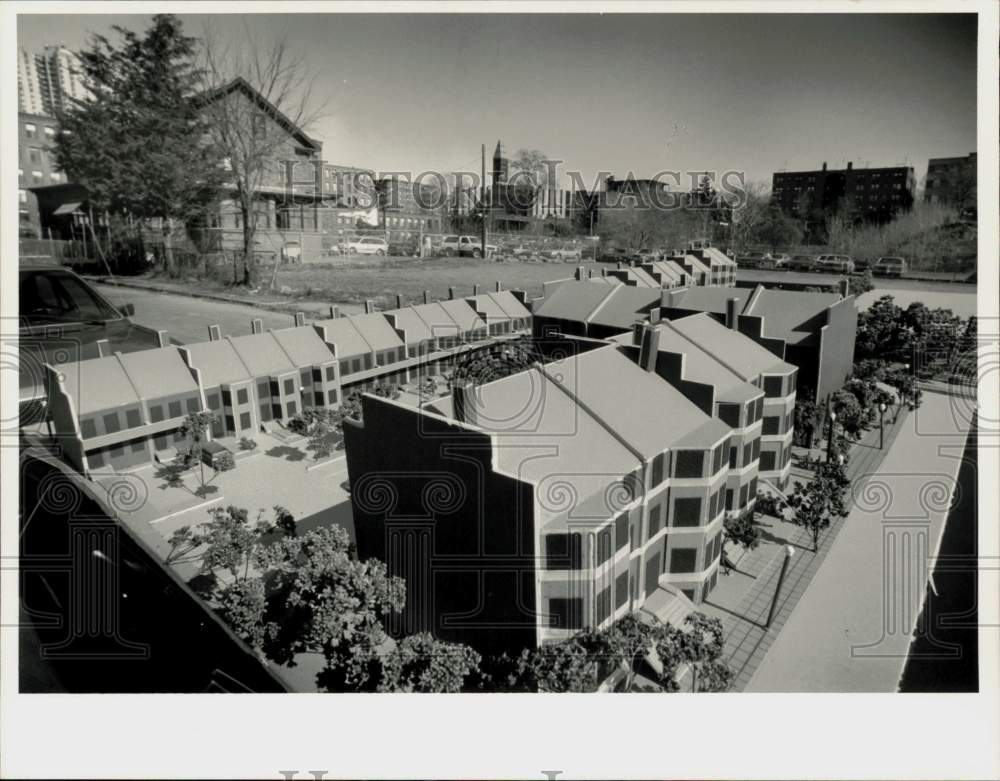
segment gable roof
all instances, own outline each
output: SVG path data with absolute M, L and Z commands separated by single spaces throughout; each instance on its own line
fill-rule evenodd
M 698 344 L 705 351 L 723 363 L 732 371 L 745 380 L 751 381 L 764 372 L 786 373 L 795 370 L 793 366 L 785 362 L 749 337 L 720 323 L 706 313 L 699 313 L 669 321 L 674 329 Z
M 583 281 L 569 280 L 556 287 L 543 301 L 535 311 L 535 315 L 573 321 L 585 321 L 594 310 L 610 296 L 617 285 L 611 288 L 605 285 L 598 285 Z
M 294 365 L 298 367 L 315 365 L 333 360 L 334 356 L 331 349 L 311 326 L 299 326 L 274 330 L 270 332 Z
M 694 286 L 679 292 L 671 308 L 695 310 L 699 312 L 710 312 L 725 315 L 726 311 L 727 301 L 732 298 L 737 299 L 737 312 L 741 313 L 752 291 L 745 288 L 737 288 L 713 286 Z
M 484 316 L 488 323 L 501 322 L 505 322 L 511 319 L 499 304 L 487 293 L 471 296 L 466 299 L 466 300 L 480 316 Z
M 236 91 L 241 92 L 246 95 L 263 111 L 269 115 L 291 135 L 302 144 L 316 151 L 321 151 L 322 143 L 310 137 L 302 128 L 297 125 L 242 77 L 236 77 L 227 83 L 205 91 L 196 99 L 205 104 L 212 103 Z
M 513 319 L 522 319 L 531 317 L 531 312 L 510 290 L 502 290 L 494 292 L 488 294 L 504 311 L 507 315 Z
M 73 401 L 78 415 L 85 415 L 136 403 L 140 401 L 125 371 L 115 355 L 60 365 L 60 372 L 66 392 Z
M 206 388 L 243 381 L 252 378 L 248 370 L 231 343 L 226 339 L 187 344 L 182 347 L 189 353 L 191 365 L 199 370 L 202 386 Z
M 314 323 L 316 327 L 320 328 L 324 341 L 335 346 L 338 359 L 343 359 L 370 353 L 372 348 L 353 324 L 350 317 L 342 317 L 322 320 Z
M 760 288 L 742 314 L 760 316 L 764 317 L 763 332 L 765 336 L 783 338 L 789 341 L 799 341 L 813 333 L 813 329 L 805 330 L 797 330 L 804 324 L 841 300 L 840 295 L 836 293 L 826 293 L 794 291 Z
M 448 299 L 440 302 L 441 306 L 462 331 L 476 331 L 486 329 L 486 323 L 477 315 L 475 310 L 469 304 L 465 299 Z
M 388 310 L 383 314 L 393 316 L 396 328 L 403 331 L 408 346 L 418 344 L 433 337 L 431 330 L 425 321 L 421 319 L 412 306 L 408 306 L 398 309 Z
M 242 361 L 246 366 L 253 377 L 276 374 L 296 369 L 271 332 L 266 333 L 242 335 L 235 337 L 226 337 L 231 343 Z
M 425 304 L 421 304 L 411 307 L 412 311 L 422 320 L 429 331 L 432 338 L 453 337 L 460 331 L 459 326 L 442 305 L 442 302 L 430 302 Z M 466 306 L 471 312 L 471 307 Z
M 403 342 L 387 320 L 383 312 L 374 312 L 360 315 L 352 315 L 347 318 L 360 334 L 368 345 L 374 350 L 394 349 L 403 346 Z
M 123 354 L 120 357 L 124 368 L 140 396 L 146 399 L 160 398 L 183 393 L 198 393 L 198 386 L 175 345 Z
M 588 318 L 588 322 L 630 330 L 637 317 L 646 317 L 650 309 L 659 306 L 661 297 L 660 288 L 653 289 L 642 287 L 633 287 L 620 285 L 615 287 L 610 296 L 606 298 Z
M 761 395 L 762 391 L 748 382 L 742 377 L 702 347 L 702 345 L 674 327 L 670 321 L 664 321 L 658 326 L 660 351 L 681 353 L 685 356 L 683 378 L 714 385 L 716 393 L 715 402 L 742 402 Z

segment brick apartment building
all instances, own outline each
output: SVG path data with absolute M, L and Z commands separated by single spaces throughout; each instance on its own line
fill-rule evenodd
M 363 423 L 348 423 L 345 432 L 359 555 L 381 559 L 408 583 L 407 609 L 391 629 L 402 632 L 428 630 L 445 639 L 464 641 L 485 652 L 511 651 L 567 637 L 586 626 L 602 628 L 629 612 L 648 611 L 665 620 L 675 609 L 685 613 L 709 594 L 717 581 L 726 495 L 732 475 L 728 459 L 733 428 L 707 414 L 659 374 L 661 364 L 652 327 L 639 347 L 569 339 L 563 357 L 479 387 L 459 386 L 452 395 L 418 407 L 369 395 L 363 398 Z
M 67 183 L 66 175 L 57 166 L 54 153 L 55 140 L 59 131 L 57 120 L 51 116 L 21 112 L 18 117 L 18 186 L 19 232 L 22 236 L 44 238 L 70 238 L 72 214 L 84 197 L 77 197 L 76 207 L 63 209 L 55 214 L 64 203 L 60 196 L 64 196 L 70 205 L 74 202 L 67 197 L 79 193 L 82 188 Z
M 977 153 L 973 152 L 964 157 L 933 158 L 929 160 L 924 192 L 924 202 L 953 205 L 959 208 L 974 207 L 976 203 L 977 181 Z
M 869 221 L 886 222 L 899 212 L 910 209 L 915 199 L 916 182 L 913 168 L 906 166 L 867 168 L 856 168 L 849 161 L 845 169 L 829 169 L 824 161 L 820 170 L 773 173 L 772 196 L 786 213 L 805 218 L 816 212 L 826 213 L 837 210 L 849 203 L 858 216 Z

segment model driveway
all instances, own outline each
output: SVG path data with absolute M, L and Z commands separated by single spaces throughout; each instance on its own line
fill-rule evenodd
M 975 402 L 926 391 L 920 409 L 909 416 L 876 474 L 854 480 L 852 509 L 824 562 L 796 606 L 744 691 L 762 692 L 895 692 L 903 667 L 951 500 Z M 943 654 L 959 650 L 941 648 Z

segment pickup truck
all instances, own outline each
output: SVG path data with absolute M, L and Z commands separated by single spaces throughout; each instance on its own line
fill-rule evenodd
M 444 237 L 441 247 L 445 255 L 467 257 L 480 258 L 484 257 L 483 244 L 481 238 L 469 235 L 449 235 Z M 486 243 L 485 251 L 486 256 L 497 253 L 497 246 Z

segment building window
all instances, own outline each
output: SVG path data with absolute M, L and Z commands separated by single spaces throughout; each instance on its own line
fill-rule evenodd
M 93 418 L 81 418 L 80 421 L 81 436 L 84 438 L 92 438 L 97 436 L 96 427 Z
M 229 390 L 222 390 L 222 397 L 223 405 L 227 407 L 232 407 L 232 396 Z
M 596 565 L 599 566 L 606 562 L 613 556 L 615 548 L 612 544 L 611 529 L 606 527 L 597 533 L 597 542 Z
M 361 369 L 361 358 L 356 358 L 351 361 L 351 373 L 358 373 Z
M 546 569 L 553 570 L 578 570 L 582 568 L 582 537 L 578 532 L 569 534 L 548 534 L 545 539 L 546 551 Z
M 661 519 L 660 520 L 661 508 L 659 504 L 658 504 L 650 508 L 649 513 L 649 538 L 651 538 L 659 531 Z
M 251 416 L 249 412 L 242 412 L 239 417 L 241 430 L 245 430 L 251 428 Z
M 583 610 L 583 598 L 553 598 L 549 600 L 550 628 L 577 630 L 582 628 Z
M 172 401 L 168 403 L 168 413 L 170 418 L 174 418 L 182 416 L 182 406 L 180 401 Z
M 664 454 L 662 452 L 653 458 L 652 465 L 651 488 L 655 488 L 657 486 L 663 481 L 664 468 Z
M 761 453 L 759 467 L 761 471 L 770 471 L 775 469 L 776 459 L 776 453 L 773 451 L 765 451 Z
M 740 405 L 727 403 L 718 405 L 718 416 L 722 421 L 732 428 L 738 428 L 740 417 Z
M 311 386 L 312 382 L 311 370 L 302 370 L 300 373 L 300 383 L 302 387 L 306 387 Z
M 103 416 L 103 421 L 105 433 L 109 434 L 118 432 L 120 429 L 120 421 L 117 413 L 110 413 Z
M 209 409 L 214 410 L 220 409 L 220 395 L 217 393 L 212 393 L 207 396 L 207 402 Z
M 616 577 L 615 584 L 615 602 L 616 608 L 620 608 L 627 603 L 629 594 L 629 575 L 627 571 Z
M 782 396 L 782 389 L 783 383 L 781 377 L 769 376 L 764 377 L 763 386 L 766 398 L 773 398 Z
M 338 399 L 337 389 L 330 389 L 327 393 L 328 404 L 332 405 L 337 403 Z
M 762 431 L 762 435 L 776 435 L 780 433 L 780 418 L 777 416 L 766 416 L 763 418 Z
M 151 405 L 149 408 L 150 416 L 150 420 L 155 423 L 164 420 L 164 415 L 163 410 L 161 405 Z
M 336 377 L 336 373 L 335 366 L 330 365 L 325 368 L 326 375 L 326 379 L 329 383 L 335 381 Z
M 200 408 L 200 399 L 196 397 L 191 397 L 187 399 L 186 406 L 187 412 L 190 414 L 197 413 Z
M 628 512 L 623 512 L 615 520 L 615 529 L 616 549 L 620 550 L 628 544 L 629 538 L 629 533 Z
M 297 405 L 295 401 L 289 401 L 286 406 L 288 418 L 297 414 Z
M 730 511 L 734 509 L 734 491 L 731 489 L 726 489 L 726 509 Z
M 596 595 L 596 624 L 602 624 L 611 614 L 611 586 L 609 585 Z
M 703 476 L 704 458 L 705 454 L 704 451 L 687 450 L 682 450 L 677 452 L 675 460 L 675 477 L 682 478 L 699 477 Z
M 690 573 L 695 572 L 697 549 L 693 548 L 674 548 L 670 554 L 670 573 Z
M 760 455 L 761 440 L 758 438 L 753 441 L 752 446 L 752 460 L 758 460 Z
M 320 384 L 323 380 L 323 371 L 319 368 L 313 368 L 311 374 L 313 383 Z
M 248 403 L 248 390 L 245 388 L 241 388 L 237 390 L 237 404 L 242 405 Z
M 293 379 L 289 378 L 284 381 L 284 395 L 290 395 L 294 394 L 295 390 L 295 384 Z
M 729 450 L 729 466 L 731 469 L 738 467 L 739 455 L 739 450 L 737 446 L 732 446 Z
M 37 129 L 33 123 L 25 123 L 25 137 L 28 139 L 32 139 L 36 137 L 36 133 Z
M 141 420 L 138 409 L 130 409 L 126 411 L 126 428 L 134 428 L 141 425 Z
M 226 428 L 227 432 L 234 433 L 236 427 L 234 417 L 231 415 L 225 415 Z
M 701 501 L 700 497 L 690 497 L 688 498 L 676 498 L 674 501 L 674 508 L 673 525 L 677 527 L 694 526 L 699 526 L 701 519 Z
M 739 496 L 739 506 L 743 507 L 747 504 L 749 496 L 749 484 L 741 486 Z

